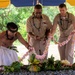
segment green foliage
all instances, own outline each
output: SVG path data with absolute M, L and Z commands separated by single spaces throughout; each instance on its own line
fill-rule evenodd
M 75 69 L 75 63 L 73 63 L 72 68 L 74 71 Z
M 18 52 L 18 51 L 16 46 L 12 46 L 8 48 L 11 50 L 15 50 L 14 51 Z
M 35 58 L 35 54 L 32 54 L 30 57 L 30 59 L 28 61 L 31 63 L 33 63 Z
M 45 68 L 48 70 L 55 70 L 54 63 L 54 57 L 52 55 L 51 57 L 47 59 L 46 66 Z
M 60 70 L 62 66 L 62 65 L 60 60 L 56 60 L 55 63 L 55 68 L 58 70 Z
M 40 65 L 39 67 L 40 62 L 41 61 L 35 58 L 35 54 L 33 54 L 29 57 L 31 58 L 28 60 L 30 64 L 28 67 L 28 70 L 31 71 L 35 71 L 36 72 L 41 70 Z
M 39 60 L 35 58 L 35 54 L 33 54 L 29 57 L 31 58 L 28 60 L 30 64 L 35 65 L 37 65 L 41 62 Z
M 31 7 L 16 7 L 11 4 L 12 5 L 10 5 L 6 8 L 0 9 L 0 32 L 1 32 L 5 30 L 6 30 L 6 25 L 7 23 L 12 21 L 13 22 L 14 22 L 18 25 L 19 29 L 20 34 L 21 33 L 25 40 L 27 40 L 27 36 L 26 27 L 26 22 L 29 16 L 33 14 L 32 13 L 34 8 L 33 6 Z M 55 15 L 59 13 L 58 7 L 56 6 L 43 6 L 43 14 L 47 14 L 45 15 L 49 16 L 50 19 L 53 24 L 53 18 L 54 20 Z M 66 3 L 69 13 L 70 12 L 74 14 L 75 13 L 74 9 L 75 11 L 75 7 L 70 5 L 71 4 Z M 59 28 L 57 28 L 57 30 L 54 36 L 54 37 L 58 42 L 59 34 Z M 17 40 L 15 44 L 19 44 L 19 43 Z
M 4 66 L 4 72 L 6 73 L 15 72 L 19 72 L 22 65 L 21 66 L 21 62 L 20 64 L 17 60 L 16 62 L 14 62 L 10 65 L 12 66 Z

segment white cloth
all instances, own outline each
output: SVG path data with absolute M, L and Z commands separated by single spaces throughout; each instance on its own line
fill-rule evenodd
M 18 56 L 16 52 L 17 51 L 12 50 L 2 46 L 0 46 L 0 66 L 3 65 L 4 65 L 8 66 L 12 64 L 13 62 L 18 61 Z

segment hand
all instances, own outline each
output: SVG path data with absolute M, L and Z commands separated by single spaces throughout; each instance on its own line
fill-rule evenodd
M 29 49 L 28 47 L 29 51 L 33 51 L 34 49 L 34 47 L 30 46 L 29 45 Z
M 73 34 L 75 33 L 75 30 L 74 30 L 70 33 Z
M 40 40 L 40 37 L 38 36 L 33 37 L 36 39 L 34 40 Z
M 49 32 L 48 38 L 50 38 L 53 42 L 53 35 L 50 33 Z
M 43 45 L 46 44 L 46 40 L 48 39 L 44 38 Z
M 53 34 L 49 33 L 48 35 L 48 39 L 49 37 L 53 38 Z

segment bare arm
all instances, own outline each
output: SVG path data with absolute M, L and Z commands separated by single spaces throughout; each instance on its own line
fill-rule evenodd
M 28 40 L 27 38 L 28 42 L 29 44 L 30 38 L 29 33 L 27 36 Z
M 26 42 L 19 32 L 18 31 L 17 36 L 18 40 L 25 46 L 27 47 L 25 48 L 29 48 L 30 45 Z

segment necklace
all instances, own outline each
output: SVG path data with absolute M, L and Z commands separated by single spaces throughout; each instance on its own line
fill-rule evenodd
M 36 26 L 34 22 L 34 17 L 33 20 L 33 24 L 35 28 L 39 31 L 41 27 L 41 19 L 40 22 L 39 27 Z
M 8 40 L 13 40 L 15 38 L 13 37 L 9 38 L 8 35 L 8 31 L 6 31 L 6 36 Z
M 64 20 L 63 21 L 60 14 L 60 26 L 62 29 L 63 30 L 67 30 L 68 29 L 68 25 L 69 21 L 69 13 L 67 11 L 68 17 L 68 18 L 64 18 L 66 19 Z M 65 25 L 64 21 L 68 22 L 67 23 L 65 27 L 62 25 Z M 63 23 L 62 24 L 62 22 L 63 22 Z

